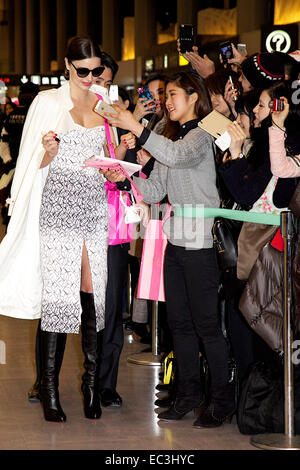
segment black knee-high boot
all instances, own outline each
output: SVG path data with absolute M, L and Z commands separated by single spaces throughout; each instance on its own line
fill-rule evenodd
M 42 377 L 42 341 L 41 337 L 42 333 L 41 326 L 41 319 L 38 324 L 36 335 L 35 355 L 36 367 L 36 380 L 28 393 L 28 400 L 33 403 L 41 401 L 40 392 Z M 62 363 L 66 343 L 67 335 L 62 333 L 59 339 L 59 347 L 57 350 L 56 358 L 57 374 L 59 375 Z
M 66 333 L 56 333 L 41 331 L 42 361 L 42 378 L 40 390 L 45 419 L 48 421 L 57 422 L 61 422 L 66 421 L 66 416 L 61 407 L 59 399 L 58 384 L 59 386 L 59 374 L 64 352 L 66 340 Z
M 85 372 L 82 377 L 82 389 L 84 401 L 84 412 L 87 419 L 99 419 L 102 413 L 100 403 L 98 384 L 98 360 L 97 343 L 96 320 L 94 301 L 94 296 L 90 293 L 80 292 L 82 311 L 81 321 L 82 341 L 82 348 L 85 358 L 84 362 Z

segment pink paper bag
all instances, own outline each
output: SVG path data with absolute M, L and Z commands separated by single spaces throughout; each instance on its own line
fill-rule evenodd
M 165 252 L 168 240 L 166 235 L 163 231 L 163 223 L 170 217 L 171 209 L 171 205 L 169 205 L 164 220 L 150 220 L 146 228 L 145 237 L 143 243 L 143 250 L 142 254 L 139 278 L 137 294 L 137 298 L 159 301 L 165 301 L 164 284 L 164 262 Z

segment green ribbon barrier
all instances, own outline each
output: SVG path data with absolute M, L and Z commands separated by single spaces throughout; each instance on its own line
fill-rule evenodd
M 190 206 L 176 206 L 172 208 L 176 217 L 195 218 L 213 218 L 220 217 L 240 221 L 257 223 L 269 225 L 280 226 L 280 214 L 270 214 L 246 211 L 217 208 L 209 208 Z

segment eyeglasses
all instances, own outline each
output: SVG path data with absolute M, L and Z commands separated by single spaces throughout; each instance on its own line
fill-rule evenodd
M 78 77 L 80 78 L 84 78 L 88 76 L 91 72 L 93 77 L 99 77 L 103 72 L 105 68 L 104 66 L 100 66 L 95 68 L 91 70 L 87 68 L 80 67 L 76 67 L 70 60 L 70 63 L 74 68 L 76 71 Z

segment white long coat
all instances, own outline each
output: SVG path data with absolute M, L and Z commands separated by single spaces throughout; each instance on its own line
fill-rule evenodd
M 70 95 L 70 87 L 68 82 L 59 88 L 40 92 L 33 102 L 29 109 L 24 126 L 16 169 L 12 185 L 10 203 L 10 212 L 11 216 L 7 233 L 0 246 L 0 314 L 21 319 L 38 319 L 41 315 L 42 282 L 40 264 L 39 217 L 43 187 L 48 173 L 48 167 L 40 170 L 40 166 L 44 153 L 44 149 L 42 145 L 42 136 L 50 130 L 58 133 L 68 131 L 74 124 L 69 111 L 74 107 Z

